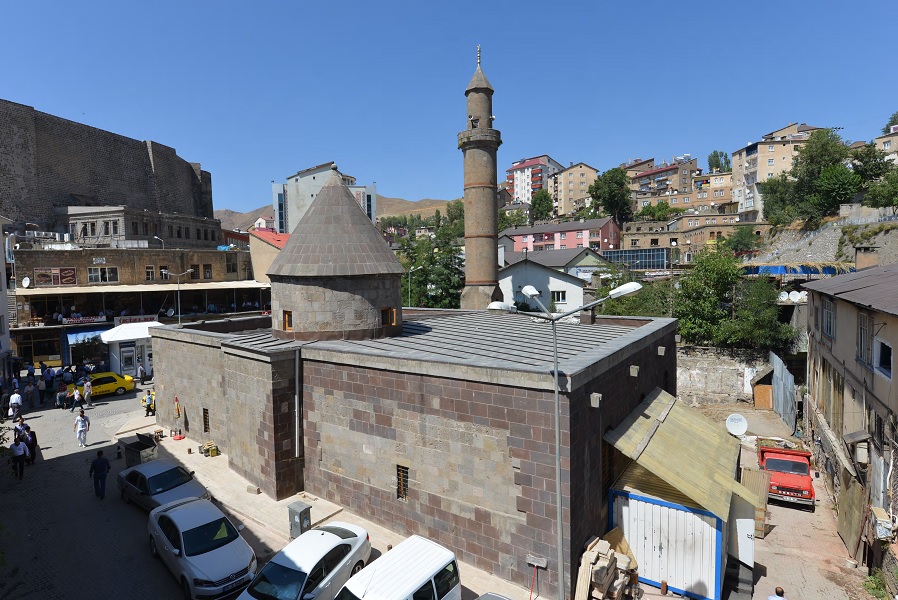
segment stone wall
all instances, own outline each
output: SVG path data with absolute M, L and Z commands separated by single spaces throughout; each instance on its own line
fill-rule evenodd
M 714 348 L 694 347 L 678 347 L 677 352 L 677 369 L 676 386 L 680 399 L 692 404 L 710 404 L 744 402 L 752 402 L 751 379 L 768 364 L 768 355 L 764 352 L 759 352 Z
M 166 213 L 177 212 L 212 218 L 211 175 L 177 156 L 174 149 L 157 143 L 140 141 L 37 111 L 27 106 L 0 100 L 0 213 L 17 223 L 32 222 L 49 231 L 55 230 L 56 218 L 53 207 L 80 204 L 71 194 L 84 195 L 97 205 L 126 205 L 133 208 Z

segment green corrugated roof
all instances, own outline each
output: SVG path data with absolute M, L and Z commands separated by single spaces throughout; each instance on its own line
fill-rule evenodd
M 703 508 L 727 521 L 733 492 L 757 505 L 758 500 L 755 495 L 735 480 L 740 443 L 726 432 L 722 424 L 715 423 L 657 387 L 619 426 L 606 434 L 604 439 L 625 455 L 634 460 L 649 475 L 660 480 L 691 501 L 685 504 L 680 496 L 669 501 Z M 636 477 L 644 471 L 636 470 L 625 483 L 638 490 L 641 484 L 652 495 L 666 491 L 649 477 Z

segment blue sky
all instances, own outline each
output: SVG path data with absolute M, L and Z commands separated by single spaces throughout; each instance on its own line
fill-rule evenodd
M 495 89 L 494 114 L 504 142 L 499 151 L 500 181 L 513 160 L 546 153 L 562 163 L 583 161 L 603 171 L 633 157 L 664 159 L 689 152 L 703 163 L 714 148 L 730 152 L 790 122 L 843 127 L 846 140 L 871 140 L 898 106 L 898 76 L 893 33 L 898 22 L 898 3 L 891 0 L 850 2 L 789 0 L 740 2 L 531 2 L 527 1 L 305 2 L 247 1 L 60 2 L 0 0 L 0 98 L 134 138 L 150 139 L 176 148 L 180 156 L 212 172 L 214 207 L 245 211 L 270 203 L 270 182 L 331 159 L 362 183 L 377 182 L 378 194 L 392 197 L 453 199 L 462 195 L 462 157 L 455 136 L 465 125 L 465 88 L 476 66 L 476 44 L 483 45 L 483 69 Z

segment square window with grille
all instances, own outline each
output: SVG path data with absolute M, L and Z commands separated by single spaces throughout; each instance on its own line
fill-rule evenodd
M 206 407 L 202 409 L 203 425 L 203 433 L 210 433 L 210 418 L 209 411 Z
M 407 466 L 397 465 L 397 499 L 404 500 L 408 500 L 409 469 Z

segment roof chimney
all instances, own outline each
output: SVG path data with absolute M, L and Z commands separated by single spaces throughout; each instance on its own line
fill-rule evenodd
M 861 271 L 870 268 L 878 266 L 878 246 L 864 246 L 855 246 L 855 267 L 856 271 Z

